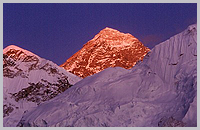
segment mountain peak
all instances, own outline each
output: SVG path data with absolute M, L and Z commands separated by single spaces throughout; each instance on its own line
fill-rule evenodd
M 138 39 L 131 35 L 132 34 L 126 33 L 126 34 L 114 29 L 107 27 L 102 30 L 92 39 L 85 44 L 81 50 L 80 50 L 71 57 L 63 64 L 60 66 L 62 67 L 76 75 L 84 78 L 85 77 L 92 75 L 101 71 L 109 67 L 122 67 L 128 69 L 132 68 L 136 63 L 138 61 L 143 59 L 143 58 L 150 49 L 149 49 L 142 44 Z
M 25 50 L 15 45 L 10 45 L 8 46 L 7 47 L 3 49 L 3 53 L 7 53 L 6 52 L 11 49 L 21 50 Z
M 111 46 L 116 47 L 116 46 L 121 47 L 133 45 L 135 43 L 137 43 L 137 41 L 140 41 L 132 35 L 128 33 L 124 33 L 119 31 L 118 30 L 107 27 L 102 30 L 96 35 L 95 36 L 94 38 L 85 44 L 86 45 L 90 46 L 95 44 L 99 45 L 97 44 L 102 43 L 109 45 L 107 46 Z
M 106 27 L 100 31 L 114 31 L 117 32 L 115 31 L 120 32 L 118 30 L 108 27 Z
M 3 98 L 3 115 L 4 119 L 3 124 L 5 126 L 16 126 L 22 116 L 25 112 L 42 103 L 53 98 L 59 94 L 63 92 L 81 79 L 81 78 L 72 74 L 68 72 L 51 61 L 47 60 L 36 55 L 26 50 L 14 45 L 10 45 L 3 50 L 3 93 L 4 91 Z
M 15 45 L 11 45 L 7 46 L 7 47 L 3 49 L 3 54 L 10 53 L 10 54 L 14 54 L 15 55 L 19 53 L 20 54 L 24 53 L 24 54 L 32 56 L 34 56 L 39 57 L 37 55 L 29 51 Z
M 103 35 L 101 34 L 112 36 L 110 37 L 122 35 L 127 35 L 132 36 L 132 35 L 128 33 L 124 33 L 112 28 L 108 27 L 107 27 L 103 29 L 96 35 L 100 35 L 98 34 Z

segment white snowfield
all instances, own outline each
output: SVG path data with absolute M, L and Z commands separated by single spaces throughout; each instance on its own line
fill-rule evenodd
M 38 96 L 32 95 L 32 97 L 29 101 L 24 98 L 17 100 L 11 95 L 20 91 L 23 92 L 26 90 L 22 90 L 30 86 L 30 83 L 38 84 L 41 83 L 46 86 L 48 85 L 46 84 L 54 84 L 58 83 L 59 78 L 61 80 L 65 78 L 68 80 L 71 85 L 72 85 L 81 80 L 81 78 L 70 73 L 48 60 L 41 58 L 38 56 L 28 51 L 13 45 L 12 45 L 10 46 L 9 46 L 3 50 L 3 54 L 6 54 L 8 51 L 13 50 L 18 51 L 17 53 L 9 54 L 11 55 L 4 59 L 4 63 L 2 64 L 7 64 L 9 65 L 4 68 L 5 71 L 7 69 L 9 70 L 7 76 L 4 70 L 4 72 L 3 83 L 3 99 L 4 111 L 3 126 L 16 126 L 19 122 L 22 117 L 23 113 L 24 113 L 33 108 L 37 106 L 38 102 L 33 102 L 34 98 L 40 98 L 41 95 L 36 95 Z M 56 84 L 52 87 L 47 88 L 53 92 L 56 92 L 56 89 L 53 88 L 54 87 L 56 88 Z M 16 54 L 20 54 L 18 59 L 16 60 L 11 56 L 15 56 Z M 25 62 L 24 60 L 31 56 L 32 56 L 32 60 L 30 59 L 31 60 Z M 7 62 L 8 61 L 15 64 L 10 66 Z M 40 86 L 39 91 L 44 91 L 46 90 L 40 90 L 45 86 Z M 45 98 L 49 96 L 48 94 L 44 99 L 44 101 L 45 100 L 49 100 Z M 51 73 L 51 69 L 55 71 Z M 31 91 L 27 94 L 31 95 Z M 49 82 L 44 82 L 47 80 Z M 23 53 L 20 52 L 21 50 Z M 31 66 L 36 65 L 33 67 Z
M 197 126 L 197 103 L 196 99 L 197 91 L 197 24 L 190 26 L 184 31 L 156 46 L 152 50 L 149 54 L 146 55 L 142 62 L 136 64 L 130 71 L 119 67 L 106 69 L 101 72 L 85 78 L 61 94 L 51 100 L 40 105 L 36 108 L 24 114 L 18 126 L 83 126 L 97 126 L 110 127 L 125 126 L 132 127 L 137 126 L 146 127 L 154 126 L 152 127 L 161 126 Z

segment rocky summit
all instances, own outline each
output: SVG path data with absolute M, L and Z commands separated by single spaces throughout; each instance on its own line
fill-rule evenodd
M 77 52 L 72 56 L 63 64 L 60 66 L 62 67 L 68 71 L 80 77 L 84 78 L 99 72 L 107 68 L 112 67 L 122 67 L 126 69 L 130 69 L 131 68 L 139 61 L 143 59 L 143 57 L 151 50 L 146 47 L 136 38 L 130 34 L 128 33 L 123 33 L 111 28 L 106 27 L 106 28 L 100 31 L 93 39 L 89 41 Z

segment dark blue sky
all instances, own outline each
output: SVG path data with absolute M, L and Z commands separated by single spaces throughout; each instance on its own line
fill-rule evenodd
M 53 61 L 59 65 L 63 63 L 71 56 L 80 49 L 82 48 L 83 44 L 90 40 L 101 30 L 106 27 L 110 27 L 126 33 L 130 33 L 141 41 L 150 48 L 187 28 L 188 25 L 196 23 L 197 19 L 197 4 L 129 4 L 66 4 L 68 3 L 60 4 L 21 4 L 7 4 L 3 3 L 3 47 L 13 44 L 33 52 L 41 57 Z

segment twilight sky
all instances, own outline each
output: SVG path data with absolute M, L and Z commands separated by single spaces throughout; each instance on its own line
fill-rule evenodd
M 84 44 L 95 36 L 98 32 L 106 27 L 110 27 L 125 33 L 130 33 L 141 41 L 146 47 L 152 48 L 157 44 L 184 30 L 190 25 L 196 23 L 197 19 L 197 4 L 133 4 L 85 4 L 70 4 L 66 3 L 62 4 L 31 4 L 14 4 L 10 3 L 6 4 L 4 2 L 3 7 L 3 48 L 9 45 L 13 44 L 28 50 L 36 54 L 41 57 L 52 61 L 59 65 L 63 63 L 76 52 L 81 49 Z

